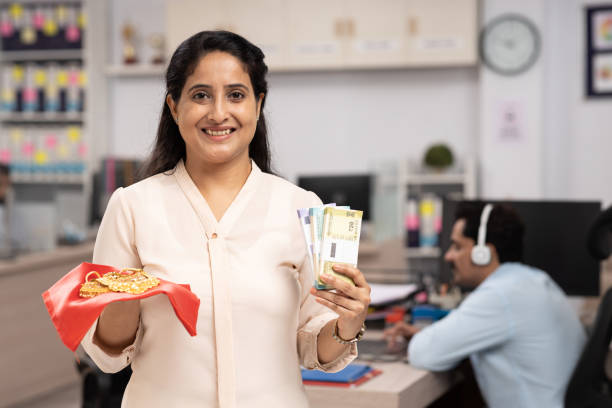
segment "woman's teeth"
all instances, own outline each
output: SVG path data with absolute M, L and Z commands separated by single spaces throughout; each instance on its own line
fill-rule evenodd
M 230 134 L 232 130 L 231 129 L 227 129 L 220 131 L 216 131 L 209 129 L 205 129 L 205 132 L 210 135 L 215 136 L 220 136 Z

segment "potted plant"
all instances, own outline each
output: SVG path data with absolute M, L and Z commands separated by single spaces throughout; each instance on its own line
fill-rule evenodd
M 450 148 L 446 144 L 440 143 L 438 144 L 434 144 L 427 148 L 423 161 L 426 167 L 433 169 L 437 172 L 441 172 L 445 170 L 449 167 L 454 163 L 454 159 L 453 154 Z

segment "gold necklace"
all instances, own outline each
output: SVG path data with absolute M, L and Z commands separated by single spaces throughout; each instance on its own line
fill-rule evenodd
M 94 297 L 102 293 L 115 292 L 120 292 L 132 294 L 140 294 L 150 289 L 159 285 L 160 281 L 155 277 L 148 274 L 141 269 L 130 268 L 126 268 L 119 271 L 112 271 L 107 273 L 102 276 L 96 271 L 91 271 L 86 275 L 85 280 L 80 289 L 79 294 L 82 297 Z M 90 281 L 89 276 L 95 274 L 99 277 Z

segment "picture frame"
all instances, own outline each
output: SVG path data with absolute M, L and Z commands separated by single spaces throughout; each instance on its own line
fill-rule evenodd
M 586 95 L 589 98 L 605 98 L 612 97 L 612 3 L 605 5 L 599 5 L 585 8 L 586 24 L 586 65 L 585 63 Z

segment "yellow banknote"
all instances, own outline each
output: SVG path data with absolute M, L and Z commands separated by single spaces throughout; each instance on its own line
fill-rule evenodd
M 318 289 L 330 289 L 330 287 L 321 281 L 320 274 L 325 273 L 342 278 L 353 284 L 351 279 L 332 270 L 332 266 L 336 264 L 347 264 L 353 266 L 357 265 L 361 224 L 363 212 L 359 210 L 341 209 L 327 206 L 324 210 L 321 246 L 319 257 L 319 266 L 315 272 L 315 287 Z

